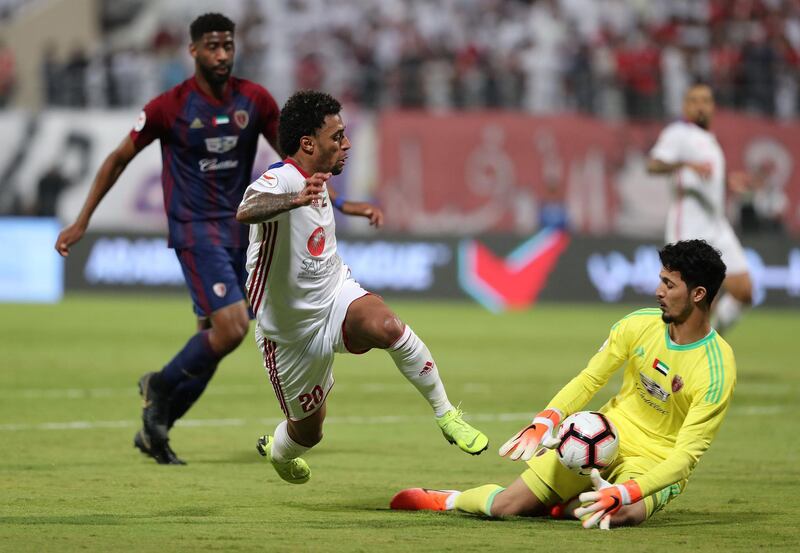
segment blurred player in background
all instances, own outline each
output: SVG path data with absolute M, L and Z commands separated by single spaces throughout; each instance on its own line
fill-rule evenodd
M 569 382 L 531 422 L 500 448 L 500 455 L 527 462 L 529 468 L 507 488 L 489 484 L 462 492 L 414 488 L 401 491 L 391 500 L 391 508 L 406 510 L 457 510 L 496 517 L 511 515 L 559 517 L 572 514 L 583 519 L 583 527 L 635 525 L 645 521 L 683 491 L 693 469 L 714 438 L 727 411 L 736 381 L 735 361 L 731 348 L 710 326 L 710 307 L 726 273 L 719 252 L 702 240 L 690 240 L 668 245 L 659 252 L 662 264 L 656 297 L 661 309 L 643 309 L 632 313 L 612 326 L 609 337 L 582 372 Z M 602 475 L 594 469 L 590 480 L 565 468 L 551 449 L 558 445 L 557 428 L 564 417 L 583 409 L 596 393 L 626 361 L 620 392 L 600 409 L 615 424 L 620 436 L 619 456 Z
M 367 293 L 354 279 L 338 254 L 332 207 L 339 201 L 328 196 L 327 179 L 342 172 L 350 145 L 340 113 L 342 105 L 329 95 L 313 91 L 299 91 L 289 99 L 280 114 L 280 146 L 288 158 L 273 165 L 249 187 L 236 215 L 239 221 L 251 224 L 247 290 L 257 322 L 256 341 L 264 357 L 265 368 L 286 419 L 278 425 L 273 436 L 263 436 L 256 446 L 285 481 L 298 484 L 309 481 L 310 469 L 300 456 L 321 441 L 328 394 L 334 382 L 332 367 L 334 353 L 364 353 L 374 348 L 385 349 L 400 371 L 432 406 L 438 424 L 446 439 L 468 453 L 478 454 L 487 448 L 488 438 L 463 420 L 461 411 L 450 404 L 433 358 L 426 346 L 378 296 Z M 381 224 L 382 214 L 366 206 L 360 210 L 343 212 L 368 217 L 373 224 Z
M 148 372 L 140 379 L 139 386 L 143 399 L 143 428 L 135 434 L 134 445 L 161 464 L 184 464 L 170 447 L 168 433 L 173 425 L 200 397 L 222 359 L 237 347 L 248 331 L 250 314 L 245 295 L 247 228 L 235 220 L 236 209 L 250 180 L 259 134 L 277 151 L 278 106 L 271 95 L 260 85 L 231 76 L 234 53 L 234 23 L 219 13 L 200 15 L 190 26 L 191 43 L 189 49 L 196 63 L 194 76 L 150 101 L 144 108 L 133 130 L 105 160 L 98 172 L 77 220 L 61 232 L 55 247 L 65 257 L 70 247 L 81 239 L 97 206 L 132 159 L 153 140 L 160 139 L 163 161 L 162 182 L 169 229 L 169 247 L 174 248 L 191 294 L 198 321 L 198 331 L 160 372 Z
M 750 176 L 738 171 L 727 174 L 723 152 L 715 136 L 709 131 L 715 108 L 712 89 L 704 84 L 695 84 L 689 88 L 684 97 L 683 119 L 670 124 L 661 133 L 650 153 L 648 171 L 652 174 L 669 174 L 674 176 L 675 189 L 674 200 L 668 212 L 665 243 L 694 238 L 704 239 L 720 250 L 727 269 L 724 291 L 717 303 L 713 325 L 722 334 L 738 320 L 744 307 L 752 304 L 752 286 L 744 251 L 725 215 L 726 184 L 732 189 L 741 191 L 750 186 Z

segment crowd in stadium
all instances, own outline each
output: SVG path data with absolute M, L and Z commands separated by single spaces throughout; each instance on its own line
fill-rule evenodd
M 273 2 L 244 2 L 237 20 L 237 74 L 264 84 L 280 96 L 298 88 L 322 89 L 369 108 L 423 108 L 435 110 L 495 108 L 522 109 L 536 114 L 575 110 L 608 118 L 659 119 L 678 115 L 683 92 L 691 81 L 702 80 L 713 86 L 719 105 L 777 117 L 792 117 L 797 111 L 800 68 L 800 0 L 673 0 L 666 2 L 636 0 L 341 0 L 334 9 L 326 9 L 322 0 L 286 0 L 277 14 Z M 186 78 L 192 66 L 186 50 L 185 24 L 164 23 L 152 31 L 145 45 L 97 49 L 92 53 L 79 48 L 63 57 L 48 49 L 41 66 L 48 104 L 59 106 L 140 106 L 146 99 Z

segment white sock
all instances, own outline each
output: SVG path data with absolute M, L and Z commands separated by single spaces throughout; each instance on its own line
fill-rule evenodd
M 458 491 L 454 491 L 447 497 L 445 505 L 446 510 L 454 510 L 455 506 L 455 502 L 457 498 L 462 492 Z
M 719 300 L 716 306 L 715 315 L 715 322 L 714 327 L 719 333 L 723 333 L 731 328 L 739 319 L 743 311 L 743 304 L 737 300 L 729 293 L 725 293 Z
M 299 444 L 290 437 L 287 430 L 288 424 L 285 420 L 277 425 L 274 433 L 271 451 L 271 458 L 280 463 L 284 463 L 301 456 L 305 452 L 311 448 Z
M 400 371 L 417 389 L 432 407 L 436 416 L 440 417 L 454 408 L 449 401 L 443 384 L 439 376 L 437 367 L 429 350 L 407 324 L 403 335 L 391 346 L 386 350 L 393 360 Z

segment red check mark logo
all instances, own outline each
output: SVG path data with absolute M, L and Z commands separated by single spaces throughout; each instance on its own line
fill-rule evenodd
M 475 240 L 463 243 L 460 248 L 460 277 L 463 289 L 491 310 L 518 309 L 532 305 L 547 282 L 548 277 L 569 242 L 569 237 L 565 232 L 558 230 L 544 230 L 524 243 L 507 257 L 498 257 L 484 245 Z

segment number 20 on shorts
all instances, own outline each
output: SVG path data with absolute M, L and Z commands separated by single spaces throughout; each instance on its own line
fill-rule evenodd
M 308 393 L 301 394 L 298 399 L 304 412 L 309 412 L 316 408 L 322 401 L 324 397 L 324 394 L 321 386 L 317 385 Z

